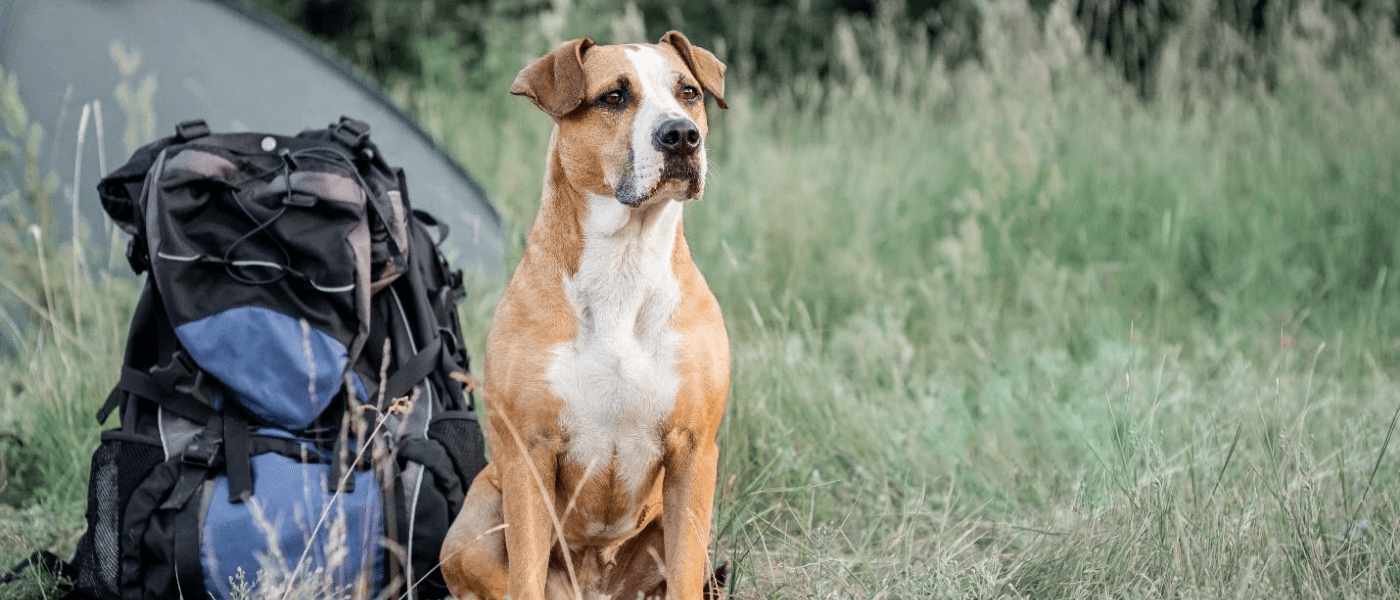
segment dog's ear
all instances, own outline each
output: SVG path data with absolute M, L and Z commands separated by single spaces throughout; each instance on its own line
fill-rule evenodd
M 669 44 L 675 49 L 700 84 L 704 92 L 713 97 L 720 108 L 727 109 L 727 104 L 724 99 L 724 74 L 727 67 L 710 52 L 700 47 L 691 45 L 687 38 L 679 32 L 673 30 L 667 32 L 661 39 L 660 43 Z
M 584 101 L 586 92 L 585 79 L 582 63 L 584 53 L 595 44 L 590 38 L 581 38 L 562 43 L 548 54 L 536 60 L 519 72 L 511 87 L 511 94 L 527 96 L 544 112 L 555 118 L 562 117 L 579 107 Z

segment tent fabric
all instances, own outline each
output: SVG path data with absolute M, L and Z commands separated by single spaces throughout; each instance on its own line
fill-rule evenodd
M 452 230 L 445 248 L 450 259 L 472 277 L 498 273 L 502 266 L 502 236 L 499 214 L 467 171 L 433 143 L 427 134 L 376 87 L 309 38 L 253 7 L 229 0 L 0 0 L 0 66 L 18 78 L 20 95 L 32 122 L 42 125 L 46 133 L 40 168 L 54 172 L 77 192 L 80 216 L 92 233 L 89 254 L 106 252 L 105 227 L 94 184 L 103 174 L 99 154 L 109 169 L 121 164 L 129 153 L 128 143 L 144 143 L 149 139 L 128 140 L 128 128 L 138 137 L 171 135 L 179 122 L 202 117 L 216 132 L 254 131 L 287 134 L 323 127 L 345 114 L 371 124 L 371 137 L 391 164 L 405 169 L 414 206 L 430 211 Z M 83 105 L 95 101 L 101 102 L 104 133 L 99 149 L 94 122 L 88 122 L 81 155 L 81 182 L 72 181 Z M 1 182 L 21 182 L 23 165 L 0 166 L 11 171 Z M 64 221 L 59 236 L 70 237 L 69 210 L 54 210 Z M 149 80 L 154 86 L 148 100 L 142 96 Z

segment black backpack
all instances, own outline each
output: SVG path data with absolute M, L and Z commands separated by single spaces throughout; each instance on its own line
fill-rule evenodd
M 402 170 L 390 168 L 369 139 L 366 124 L 343 117 L 339 123 L 292 137 L 254 133 L 212 134 L 202 120 L 181 123 L 175 136 L 146 145 L 98 185 L 104 209 L 132 238 L 126 254 L 134 271 L 149 273 L 131 324 L 120 381 L 98 414 L 100 422 L 119 408 L 120 427 L 105 432 L 92 460 L 87 525 L 73 561 L 76 596 L 111 600 L 228 598 L 236 589 L 238 571 L 252 585 L 260 568 L 280 569 L 279 586 L 293 573 L 329 597 L 447 596 L 437 565 L 441 543 L 472 479 L 485 464 L 481 433 L 466 392 L 468 361 L 455 308 L 463 296 L 461 272 L 450 269 L 438 249 L 447 228 L 410 204 Z

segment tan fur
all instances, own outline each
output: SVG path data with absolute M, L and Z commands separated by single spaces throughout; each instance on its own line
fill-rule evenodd
M 596 100 L 631 75 L 625 46 L 595 46 L 587 39 L 567 42 L 523 69 L 510 91 L 529 98 L 556 121 L 548 152 L 541 205 L 524 254 L 499 304 L 487 342 L 482 390 L 487 410 L 486 429 L 493 460 L 476 479 L 442 550 L 442 569 L 449 587 L 456 598 L 634 598 L 639 594 L 689 600 L 700 599 L 710 567 L 707 552 L 718 455 L 716 438 L 728 395 L 730 364 L 728 339 L 717 302 L 691 258 L 681 226 L 677 223 L 670 269 L 680 290 L 680 301 L 668 321 L 681 340 L 673 358 L 680 385 L 668 417 L 655 433 L 662 453 L 645 471 L 645 484 L 635 493 L 617 481 L 618 464 L 586 465 L 570 458 L 571 435 L 561 424 L 562 401 L 546 377 L 554 348 L 579 336 L 579 322 L 564 285 L 579 272 L 591 195 L 615 196 L 608 180 L 634 141 L 626 113 L 597 107 Z M 678 86 L 691 85 L 722 102 L 724 64 L 672 31 L 655 47 L 679 76 Z M 629 515 L 628 506 L 639 506 L 636 528 L 615 536 L 590 534 L 589 525 Z M 709 133 L 703 101 L 681 105 L 705 137 Z M 684 195 L 685 182 L 665 181 L 655 190 L 658 197 Z M 634 219 L 654 218 L 660 210 L 655 202 L 631 209 Z
M 727 110 L 728 106 L 723 97 L 724 91 L 724 73 L 727 67 L 711 53 L 703 48 L 692 46 L 686 38 L 678 32 L 670 31 L 662 39 L 662 43 L 671 45 L 700 83 L 704 92 L 713 96 L 720 107 Z
M 548 60 L 537 60 L 519 74 L 511 89 L 512 94 L 524 95 L 532 99 L 540 109 L 553 117 L 559 117 L 577 108 L 584 98 L 584 74 L 581 66 L 583 54 L 594 44 L 591 39 L 584 38 L 563 43 L 547 56 Z

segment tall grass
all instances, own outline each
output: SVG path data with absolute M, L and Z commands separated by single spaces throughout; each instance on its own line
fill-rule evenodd
M 1277 87 L 1269 91 L 1234 84 L 1226 61 L 1199 68 L 1217 30 L 1199 22 L 1170 39 L 1152 103 L 1087 55 L 1063 1 L 1049 8 L 1043 27 L 1019 2 L 989 5 L 982 26 L 983 62 L 947 68 L 888 14 L 871 22 L 842 22 L 830 36 L 835 73 L 788 82 L 777 95 L 757 97 L 746 73 L 731 70 L 725 112 L 712 109 L 710 180 L 705 200 L 687 208 L 686 234 L 696 259 L 724 309 L 735 358 L 730 408 L 722 431 L 715 553 L 738 564 L 732 587 L 740 598 L 879 597 L 1068 598 L 1393 597 L 1400 586 L 1393 424 L 1400 404 L 1396 242 L 1400 219 L 1394 156 L 1400 155 L 1400 48 L 1382 38 L 1360 59 L 1331 52 L 1336 27 L 1319 4 L 1305 2 L 1279 50 Z M 424 78 L 387 82 L 392 93 L 482 180 L 505 215 L 511 256 L 518 256 L 538 201 L 549 119 L 506 91 L 516 70 L 566 37 L 634 41 L 644 28 L 636 11 L 562 2 L 535 21 L 488 28 L 485 57 L 468 70 L 431 41 L 418 43 Z M 106 389 L 83 398 L 52 375 L 76 349 L 52 344 L 19 360 L 10 381 L 43 381 L 41 395 L 5 396 L 3 422 L 26 440 L 69 424 L 29 409 L 45 402 L 91 408 Z M 508 270 L 470 295 L 463 316 L 477 353 Z M 81 502 L 79 465 L 64 492 L 37 491 L 12 503 L 29 507 Z
M 0 138 L 0 160 L 23 177 L 10 179 L 14 189 L 0 190 L 0 205 L 5 221 L 0 227 L 0 343 L 7 355 L 0 365 L 0 508 L 0 565 L 6 568 L 39 547 L 70 555 L 80 533 L 90 457 L 98 442 L 98 429 L 93 416 L 115 382 L 136 289 L 131 280 L 82 269 L 71 238 L 63 239 L 55 215 L 74 207 L 61 204 L 59 174 L 41 169 L 40 153 L 45 150 L 46 136 L 41 124 L 30 121 L 17 93 L 20 83 L 13 74 L 1 73 L 0 107 L 6 127 Z M 34 589 L 0 585 L 0 597 L 25 596 Z

